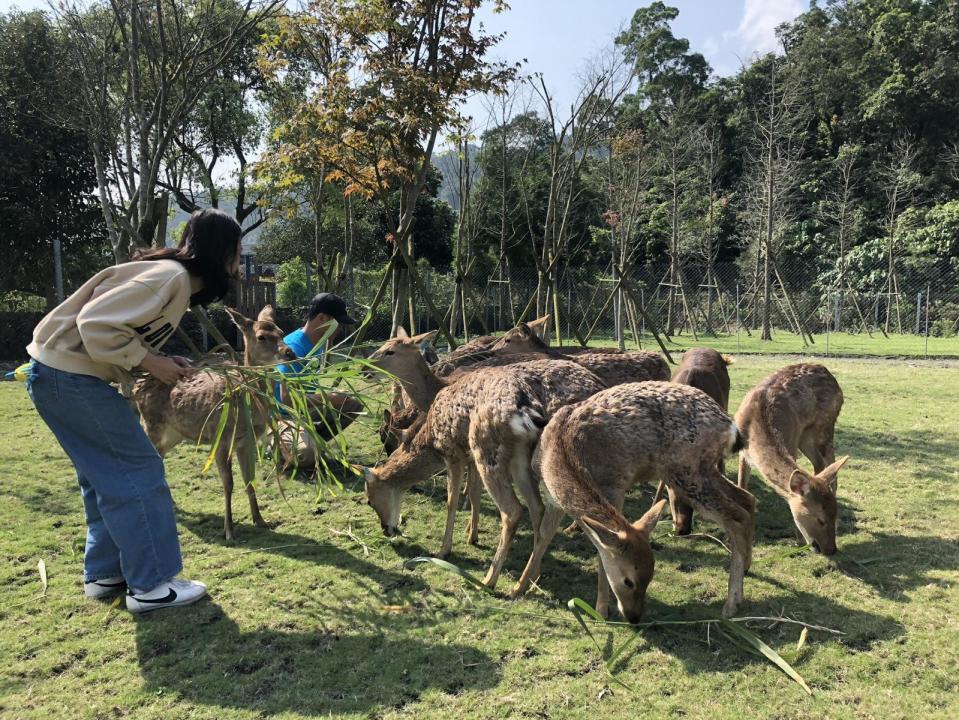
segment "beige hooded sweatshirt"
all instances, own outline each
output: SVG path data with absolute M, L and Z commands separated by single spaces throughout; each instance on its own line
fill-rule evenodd
M 158 350 L 172 334 L 188 308 L 191 295 L 202 288 L 202 278 L 193 277 L 179 262 L 171 260 L 129 262 L 104 269 L 43 318 L 34 330 L 33 339 L 27 350 L 31 357 L 48 366 L 63 371 L 94 376 L 109 382 L 129 380 L 131 370 L 142 362 L 148 352 Z

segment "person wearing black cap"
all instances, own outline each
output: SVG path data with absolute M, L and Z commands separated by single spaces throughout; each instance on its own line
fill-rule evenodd
M 344 325 L 354 325 L 357 321 L 348 315 L 345 300 L 332 293 L 320 293 L 313 298 L 308 309 L 306 322 L 304 326 L 287 335 L 283 340 L 301 360 L 279 365 L 277 369 L 283 374 L 292 376 L 307 374 L 319 366 L 326 349 L 320 342 L 328 331 L 333 320 L 339 325 L 328 340 L 333 341 L 342 334 Z M 322 405 L 331 407 L 331 412 L 317 416 L 314 421 L 317 433 L 327 439 L 333 435 L 331 428 L 345 429 L 362 410 L 362 405 L 352 397 L 334 392 L 323 392 L 322 396 L 327 401 Z M 278 400 L 286 405 L 290 402 L 286 383 L 279 383 L 276 390 Z M 318 396 L 321 389 L 315 388 Z

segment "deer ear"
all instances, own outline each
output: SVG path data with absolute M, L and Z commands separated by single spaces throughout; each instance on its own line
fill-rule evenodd
M 547 314 L 528 323 L 528 328 L 541 339 L 544 339 L 545 330 L 547 327 L 551 315 Z
M 236 310 L 228 307 L 225 309 L 234 324 L 242 331 L 250 329 L 253 325 L 253 321 L 246 317 Z
M 587 516 L 584 516 L 580 519 L 586 530 L 590 531 L 604 547 L 611 548 L 616 546 L 625 540 L 625 537 L 619 532 L 611 529 L 602 523 Z
M 396 336 L 395 337 L 399 339 L 408 339 L 410 337 L 404 327 L 401 326 L 397 328 Z
M 792 493 L 803 496 L 809 491 L 810 485 L 810 478 L 804 471 L 797 469 L 792 472 L 789 479 L 789 488 Z
M 275 311 L 272 305 L 268 304 L 261 310 L 257 317 L 257 321 L 262 322 L 266 321 L 276 323 Z
M 383 421 L 387 426 L 391 425 L 392 420 L 393 416 L 389 408 L 384 408 L 383 413 Z
M 420 346 L 421 350 L 425 348 L 431 344 L 438 334 L 440 330 L 433 330 L 409 338 L 415 343 Z
M 817 478 L 828 484 L 831 490 L 835 492 L 838 485 L 838 472 L 846 463 L 849 459 L 849 456 L 844 456 L 817 474 Z
M 648 540 L 657 524 L 667 503 L 667 499 L 663 498 L 656 503 L 639 519 L 633 523 L 633 527 Z

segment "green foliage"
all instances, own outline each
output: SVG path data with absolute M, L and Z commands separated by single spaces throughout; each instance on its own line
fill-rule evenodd
M 308 304 L 312 296 L 307 284 L 307 270 L 306 265 L 301 258 L 296 257 L 281 264 L 277 271 L 277 302 L 282 307 L 302 307 Z
M 52 298 L 54 282 L 54 238 L 61 242 L 66 291 L 71 291 L 107 260 L 109 248 L 94 193 L 96 182 L 93 161 L 86 138 L 81 133 L 54 120 L 68 90 L 63 85 L 68 66 L 62 41 L 44 13 L 0 13 L 0 168 L 0 226 L 4 237 L 0 293 L 17 290 Z

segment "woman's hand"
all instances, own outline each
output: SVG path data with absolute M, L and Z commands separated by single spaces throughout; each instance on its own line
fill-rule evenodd
M 184 358 L 173 358 L 156 355 L 152 353 L 148 353 L 139 366 L 145 370 L 163 383 L 171 385 L 175 383 L 192 372 L 188 362 L 182 365 Z
M 181 356 L 169 356 L 173 361 L 182 368 L 189 369 L 193 369 L 192 362 L 188 358 Z

